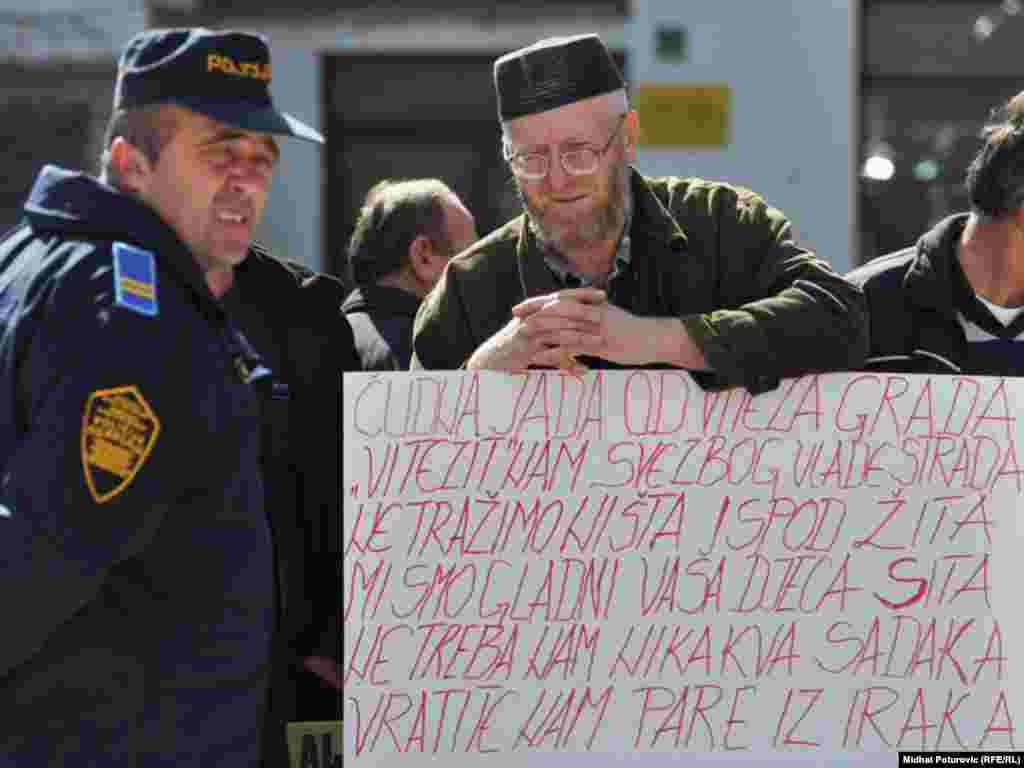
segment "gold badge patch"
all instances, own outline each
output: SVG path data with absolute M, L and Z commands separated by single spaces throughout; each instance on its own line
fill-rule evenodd
M 106 502 L 124 490 L 131 482 L 151 452 L 160 430 L 159 420 L 136 386 L 124 386 L 92 392 L 85 405 L 81 438 L 82 461 L 86 483 L 94 499 L 99 503 Z

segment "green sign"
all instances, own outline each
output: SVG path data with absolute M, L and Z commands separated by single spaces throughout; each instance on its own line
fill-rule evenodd
M 687 48 L 687 40 L 685 27 L 673 25 L 657 25 L 655 32 L 655 50 L 658 60 L 682 62 L 686 60 Z

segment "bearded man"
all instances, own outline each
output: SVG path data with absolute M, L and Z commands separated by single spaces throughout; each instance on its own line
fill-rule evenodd
M 595 34 L 546 39 L 498 58 L 493 67 L 504 153 L 526 211 L 452 260 L 417 312 L 411 368 L 521 371 L 534 367 L 676 367 L 689 370 L 703 387 L 744 386 L 754 394 L 775 388 L 781 378 L 810 372 L 856 368 L 866 356 L 868 331 L 864 296 L 822 260 L 794 243 L 790 221 L 755 193 L 738 186 L 696 178 L 643 176 L 633 168 L 640 129 L 637 113 L 630 109 L 625 84 L 604 43 Z

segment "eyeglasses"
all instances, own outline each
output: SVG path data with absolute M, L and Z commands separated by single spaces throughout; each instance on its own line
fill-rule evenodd
M 587 146 L 582 146 L 559 152 L 558 156 L 562 167 L 566 173 L 572 176 L 582 176 L 591 174 L 597 171 L 599 164 L 620 131 L 626 117 L 625 113 L 620 116 L 614 131 L 603 148 L 597 149 Z M 503 155 L 517 177 L 532 181 L 540 181 L 546 177 L 550 170 L 549 153 L 535 153 L 519 154 L 513 153 L 511 145 L 505 142 L 503 146 Z

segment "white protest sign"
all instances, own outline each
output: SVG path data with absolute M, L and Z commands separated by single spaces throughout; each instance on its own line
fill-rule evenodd
M 706 393 L 681 371 L 594 371 L 581 378 L 540 370 L 529 374 L 453 373 L 345 374 L 345 501 L 343 517 L 344 735 L 346 760 L 380 767 L 443 760 L 446 768 L 528 758 L 534 767 L 573 755 L 593 766 L 642 756 L 646 766 L 678 762 L 680 752 L 768 756 L 903 750 L 1010 750 L 1019 744 L 1016 647 L 1021 641 L 1016 593 L 1021 571 L 1016 505 L 1024 487 L 1018 454 L 1021 432 L 1015 407 L 1023 385 L 995 378 L 933 377 L 858 373 L 803 377 L 756 398 L 741 390 Z

